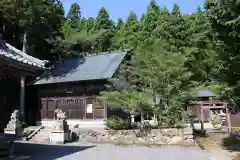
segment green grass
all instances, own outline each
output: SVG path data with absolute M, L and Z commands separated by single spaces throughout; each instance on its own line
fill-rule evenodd
M 196 138 L 204 147 L 209 148 L 213 147 L 215 148 L 219 147 L 217 148 L 223 148 L 228 149 L 229 147 L 239 145 L 240 147 L 240 140 L 239 140 L 233 136 L 230 136 L 226 134 L 221 134 L 223 135 L 218 134 L 220 135 L 215 135 L 203 137 L 196 137 Z

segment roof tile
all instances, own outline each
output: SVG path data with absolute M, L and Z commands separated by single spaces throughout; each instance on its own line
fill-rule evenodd
M 29 55 L 28 55 L 25 53 L 21 51 L 7 43 L 5 43 L 0 40 L 0 45 L 3 45 L 1 46 L 0 47 L 0 55 L 4 56 L 5 57 L 10 58 L 29 65 L 36 66 L 40 68 L 45 68 L 45 63 L 46 65 L 47 61 L 38 59 Z
M 44 74 L 40 79 L 35 82 L 35 85 L 44 84 L 57 83 L 73 81 L 79 81 L 90 80 L 103 79 L 112 78 L 117 69 L 124 58 L 126 54 L 126 52 L 115 51 L 115 52 L 108 53 L 110 52 L 101 53 L 94 55 L 84 57 L 80 56 L 76 56 L 57 64 L 49 71 Z

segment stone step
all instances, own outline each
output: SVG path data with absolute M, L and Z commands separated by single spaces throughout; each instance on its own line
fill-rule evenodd
M 50 131 L 47 130 L 47 132 L 45 129 L 41 129 L 39 132 L 34 135 L 30 141 L 38 143 L 48 143 L 50 140 Z
M 31 139 L 36 139 L 49 138 L 49 135 L 43 135 L 45 136 L 41 135 L 43 136 L 36 136 Z
M 33 128 L 29 128 L 29 130 L 33 129 L 31 133 L 28 135 L 27 135 L 26 139 L 28 140 L 35 136 L 43 127 L 44 126 L 40 126 L 40 127 L 35 128 L 31 127 Z
M 37 140 L 37 139 L 41 140 L 42 139 L 49 139 L 49 136 L 45 136 L 43 137 L 34 137 L 33 139 Z
M 43 132 L 42 131 L 38 132 L 35 136 L 42 135 L 47 135 L 51 133 L 49 132 Z
M 34 139 L 39 138 L 49 137 L 51 135 L 47 134 L 44 134 L 46 135 L 40 134 L 42 135 L 37 135 L 32 138 L 32 139 L 36 138 Z
M 31 140 L 31 142 L 37 142 L 41 143 L 42 142 L 43 143 L 50 142 L 50 139 L 40 139 L 42 140 L 38 139 L 36 140 Z

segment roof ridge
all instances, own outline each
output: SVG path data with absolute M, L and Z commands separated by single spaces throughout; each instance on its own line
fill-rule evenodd
M 102 52 L 97 52 L 85 54 L 87 55 L 84 57 L 92 57 L 100 55 L 105 55 L 119 53 L 123 53 L 127 51 L 116 50 L 111 51 L 109 52 L 110 51 Z

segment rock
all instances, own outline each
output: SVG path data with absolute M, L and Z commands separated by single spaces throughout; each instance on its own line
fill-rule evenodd
M 97 132 L 93 132 L 91 133 L 90 134 L 91 137 L 95 137 L 99 134 Z
M 110 136 L 117 135 L 117 132 L 119 131 L 111 130 L 107 130 L 106 133 Z
M 164 141 L 155 141 L 155 144 L 160 145 L 166 145 L 166 142 Z
M 168 144 L 170 142 L 171 138 L 166 136 L 164 136 L 163 135 L 162 140 L 165 144 Z
M 169 140 L 168 144 L 180 144 L 183 140 L 183 138 L 178 136 L 174 136 L 176 137 L 172 137 L 170 141 Z
M 184 139 L 193 139 L 193 135 L 184 135 Z
M 160 137 L 164 136 L 163 135 L 160 130 L 153 130 L 152 129 L 151 136 L 156 138 Z
M 143 137 L 143 135 L 141 131 L 139 130 L 134 130 L 134 132 L 137 138 L 138 137 Z
M 146 141 L 142 138 L 138 138 L 138 141 L 143 142 L 144 142 Z
M 195 145 L 195 143 L 193 139 L 188 139 L 183 141 L 183 145 L 192 146 L 190 145 Z
M 124 137 L 126 138 L 125 139 L 130 141 L 134 140 L 133 141 L 137 140 L 137 139 L 136 135 L 128 135 Z
M 117 140 L 119 138 L 116 136 L 111 136 L 110 139 L 113 140 Z
M 179 129 L 155 129 L 151 130 L 150 134 L 146 135 L 145 135 L 138 129 L 134 130 L 121 130 L 117 131 L 113 130 L 108 130 L 96 132 L 90 131 L 92 132 L 86 132 L 85 139 L 91 139 L 100 142 L 120 143 L 121 144 L 147 144 L 151 145 L 156 144 L 162 145 L 175 144 L 182 144 L 183 141 L 188 140 L 190 140 L 186 143 L 192 143 L 193 136 L 191 135 L 183 135 L 183 130 Z
M 180 130 L 174 128 L 172 129 L 163 129 L 163 133 L 161 133 L 165 136 L 174 137 L 174 136 L 178 136 L 180 134 Z
M 183 129 L 184 136 L 185 135 L 192 135 L 193 133 L 193 129 L 189 127 L 187 127 Z
M 156 134 L 158 135 L 151 137 L 156 141 L 162 141 L 164 136 L 160 133 Z

